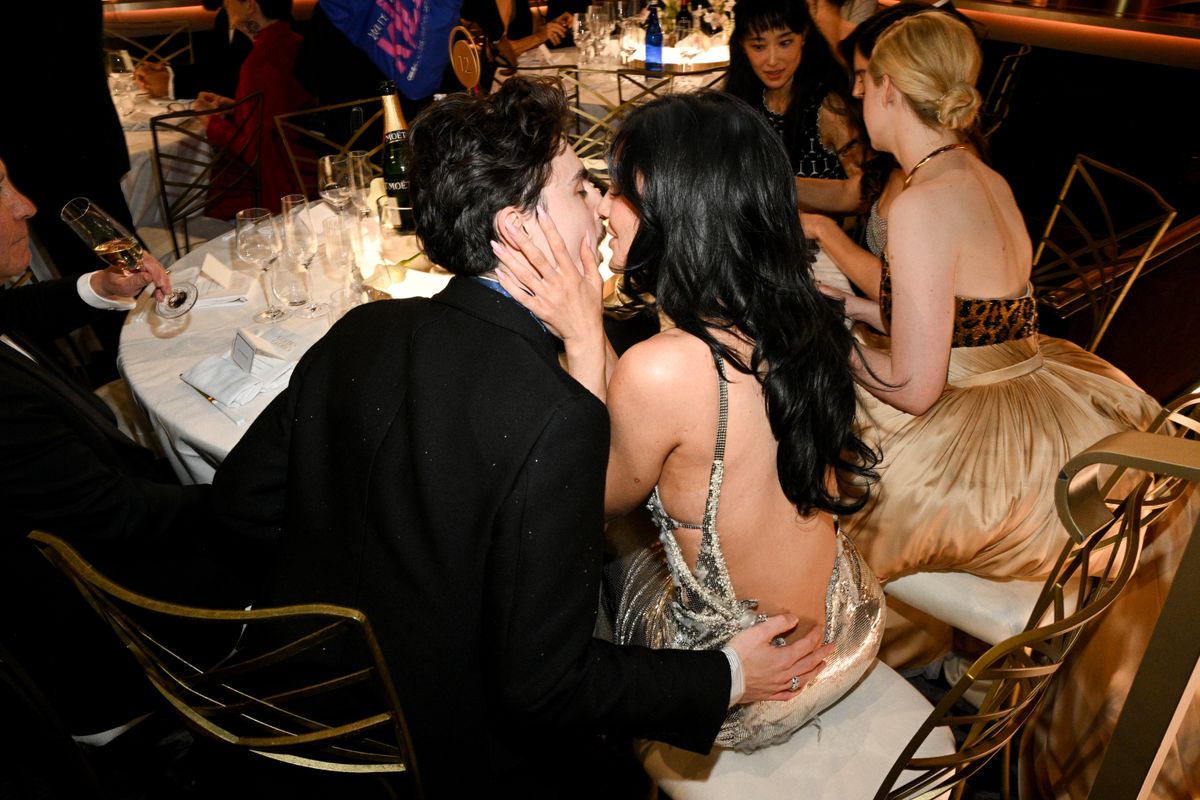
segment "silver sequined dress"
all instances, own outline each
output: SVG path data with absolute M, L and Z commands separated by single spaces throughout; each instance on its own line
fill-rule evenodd
M 717 649 L 742 630 L 762 620 L 755 600 L 737 598 L 722 552 L 716 522 L 724 469 L 723 459 L 728 415 L 727 381 L 722 363 L 717 361 L 721 400 L 717 437 L 703 524 L 685 523 L 673 519 L 665 512 L 656 486 L 647 505 L 660 532 L 659 543 L 640 551 L 629 561 L 617 607 L 614 631 L 617 643 L 680 649 Z M 768 701 L 739 705 L 731 709 L 717 737 L 716 745 L 748 752 L 783 741 L 850 690 L 874 661 L 883 631 L 884 602 L 880 584 L 848 539 L 839 532 L 837 554 L 826 592 L 825 642 L 836 645 L 822 672 L 792 699 L 780 702 Z M 674 534 L 677 528 L 699 529 L 702 537 L 695 572 L 689 569 Z

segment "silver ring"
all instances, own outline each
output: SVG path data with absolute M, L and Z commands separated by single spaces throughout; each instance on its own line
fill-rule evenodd
M 801 680 L 799 676 L 792 676 L 790 684 L 790 690 L 794 692 L 798 691 L 801 685 Z
M 771 641 L 771 645 L 777 647 L 783 647 L 786 643 L 786 639 L 782 636 L 775 636 Z

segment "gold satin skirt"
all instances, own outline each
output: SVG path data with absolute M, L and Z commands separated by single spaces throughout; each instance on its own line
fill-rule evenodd
M 916 571 L 958 570 L 992 578 L 1039 578 L 1048 574 L 1067 538 L 1056 515 L 1053 488 L 1058 471 L 1071 457 L 1110 433 L 1147 428 L 1161 408 L 1112 365 L 1066 341 L 1038 336 L 996 345 L 952 348 L 946 391 L 925 414 L 914 416 L 890 407 L 861 388 L 858 394 L 864 440 L 882 452 L 881 479 L 869 504 L 861 512 L 842 519 L 842 526 L 882 581 Z

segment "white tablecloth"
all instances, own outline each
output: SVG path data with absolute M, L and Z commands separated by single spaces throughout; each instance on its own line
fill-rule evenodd
M 153 313 L 148 296 L 143 296 L 123 327 L 117 364 L 139 406 L 147 413 L 162 448 L 180 479 L 187 483 L 210 483 L 217 467 L 251 423 L 281 390 L 267 391 L 245 404 L 229 410 L 245 421 L 239 426 L 179 377 L 205 357 L 227 354 L 239 327 L 254 327 L 253 317 L 266 306 L 261 273 L 236 257 L 233 233 L 195 248 L 171 269 L 175 281 L 195 280 L 205 255 L 211 254 L 236 271 L 256 278 L 247 294 L 248 302 L 230 307 L 196 308 L 176 320 L 166 320 Z M 315 299 L 327 302 L 331 293 L 345 285 L 345 278 L 328 265 L 321 251 L 309 267 Z M 395 297 L 430 296 L 446 284 L 446 276 L 410 271 L 404 281 L 392 289 Z M 301 319 L 293 316 L 278 324 L 298 336 L 306 350 L 329 329 L 329 318 Z M 322 204 L 314 207 L 317 230 L 328 213 Z

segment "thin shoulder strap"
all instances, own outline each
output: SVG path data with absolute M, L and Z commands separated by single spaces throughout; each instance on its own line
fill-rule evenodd
M 728 379 L 724 368 L 723 359 L 716 353 L 712 353 L 718 375 L 719 393 L 719 413 L 713 462 L 710 471 L 710 479 L 706 501 L 703 528 L 705 539 L 712 539 L 711 545 L 715 546 L 715 524 L 723 480 L 724 466 L 724 457 L 728 419 Z
M 719 414 L 715 448 L 714 453 L 714 461 L 723 461 L 726 439 L 728 419 L 728 379 L 725 371 L 723 359 L 714 352 L 713 356 L 719 379 Z

